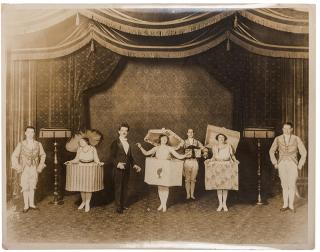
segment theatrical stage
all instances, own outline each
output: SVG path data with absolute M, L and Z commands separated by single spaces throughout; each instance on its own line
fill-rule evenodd
M 263 244 L 283 246 L 287 243 L 290 248 L 301 247 L 308 243 L 308 170 L 314 169 L 306 162 L 301 171 L 297 183 L 296 213 L 280 213 L 279 209 L 282 205 L 279 177 L 270 160 L 268 153 L 274 136 L 281 134 L 283 122 L 293 122 L 294 133 L 300 137 L 308 151 L 309 107 L 309 9 L 285 8 L 237 9 L 169 9 L 56 8 L 23 10 L 12 6 L 4 6 L 6 23 L 4 38 L 6 53 L 6 154 L 5 173 L 7 212 L 7 241 L 32 244 L 49 243 L 60 249 L 65 242 L 77 246 L 85 242 L 95 246 L 104 243 L 108 247 L 122 247 L 127 241 L 132 248 L 134 242 L 143 242 L 148 247 L 159 247 L 151 241 L 179 241 L 188 243 Z M 239 190 L 230 192 L 230 212 L 216 212 L 217 196 L 215 191 L 204 191 L 204 160 L 200 160 L 194 201 L 185 202 L 184 186 L 170 189 L 168 210 L 165 214 L 156 211 L 158 198 L 154 188 L 144 184 L 145 158 L 134 144 L 140 142 L 147 150 L 153 146 L 143 140 L 149 129 L 168 128 L 185 140 L 188 128 L 194 129 L 195 138 L 205 143 L 208 124 L 238 131 L 241 138 L 235 154 L 239 162 Z M 66 167 L 63 163 L 74 158 L 75 154 L 66 150 L 67 135 L 86 129 L 95 129 L 102 133 L 103 139 L 96 147 L 100 161 L 104 162 L 104 190 L 93 194 L 90 213 L 78 212 L 79 195 L 65 191 Z M 11 167 L 11 155 L 16 145 L 25 138 L 24 129 L 28 124 L 36 127 L 36 138 L 45 148 L 47 166 L 39 176 L 35 197 L 40 210 L 23 214 L 19 174 Z M 112 165 L 110 161 L 110 145 L 118 136 L 118 127 L 123 121 L 131 125 L 128 138 L 133 145 L 132 153 L 142 170 L 141 174 L 132 173 L 129 184 L 130 209 L 120 216 L 115 212 L 113 200 Z M 249 128 L 273 131 L 272 137 L 246 137 L 244 131 Z M 58 137 L 40 134 L 40 129 L 51 132 L 56 129 L 63 129 L 65 134 Z M 64 205 L 49 205 L 54 192 L 56 201 L 63 201 Z M 263 205 L 255 205 L 261 199 Z
M 260 206 L 253 204 L 230 202 L 229 212 L 216 212 L 217 200 L 215 192 L 206 193 L 194 201 L 185 202 L 184 200 L 179 200 L 174 203 L 169 199 L 171 203 L 166 213 L 157 211 L 158 203 L 157 193 L 151 187 L 149 197 L 141 198 L 132 204 L 129 209 L 122 216 L 116 213 L 112 204 L 92 208 L 89 214 L 77 209 L 78 205 L 74 204 L 77 199 L 75 195 L 65 197 L 65 205 L 53 207 L 47 204 L 51 200 L 49 196 L 39 203 L 40 212 L 31 212 L 26 215 L 18 211 L 8 211 L 8 236 L 14 241 L 21 243 L 24 248 L 40 243 L 49 243 L 58 248 L 65 248 L 63 243 L 69 243 L 78 248 L 111 247 L 133 248 L 143 246 L 150 248 L 159 248 L 165 246 L 164 240 L 168 242 L 167 247 L 179 247 L 183 245 L 189 248 L 193 246 L 212 248 L 212 243 L 230 245 L 243 244 L 260 245 L 270 247 L 285 247 L 289 244 L 293 248 L 298 248 L 307 242 L 308 220 L 307 216 L 308 208 L 306 199 L 298 199 L 296 203 L 297 212 L 295 214 L 288 212 L 282 213 L 278 210 L 282 200 L 279 195 L 272 198 L 268 205 Z M 23 206 L 18 204 L 18 208 Z

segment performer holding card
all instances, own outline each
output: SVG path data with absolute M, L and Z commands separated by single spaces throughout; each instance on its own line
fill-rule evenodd
M 172 159 L 172 155 L 177 158 L 179 159 L 183 159 L 187 156 L 186 155 L 182 155 L 176 152 L 173 147 L 169 146 L 168 147 L 168 143 L 169 139 L 167 135 L 163 134 L 161 134 L 159 138 L 160 144 L 159 146 L 154 146 L 151 150 L 147 151 L 142 147 L 140 143 L 137 143 L 137 145 L 142 152 L 145 156 L 149 156 L 155 154 L 156 159 L 166 161 Z M 168 186 L 164 186 L 158 185 L 158 192 L 160 200 L 160 206 L 158 207 L 158 211 L 163 210 L 161 211 L 166 212 L 167 208 L 167 201 L 169 194 L 169 188 Z M 159 176 L 161 176 L 161 169 L 159 169 Z M 165 166 L 165 164 L 162 165 Z
M 220 210 L 228 211 L 226 203 L 227 202 L 228 190 L 238 190 L 238 166 L 239 162 L 236 158 L 232 147 L 227 141 L 227 136 L 220 133 L 216 135 L 216 139 L 219 143 L 212 146 L 212 153 L 213 155 L 211 159 L 205 161 L 205 184 L 206 190 L 217 190 L 219 205 L 216 211 L 222 211 Z

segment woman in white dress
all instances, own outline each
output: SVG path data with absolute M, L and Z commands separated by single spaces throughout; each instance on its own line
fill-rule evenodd
M 142 147 L 140 143 L 137 143 L 138 148 L 140 149 L 145 156 L 149 156 L 155 154 L 155 157 L 160 160 L 168 160 L 172 159 L 172 155 L 178 159 L 183 159 L 187 156 L 186 155 L 182 155 L 176 152 L 173 147 L 171 147 L 167 145 L 168 141 L 169 140 L 167 135 L 161 134 L 159 138 L 160 140 L 160 145 L 152 148 L 151 150 L 147 151 Z M 160 206 L 158 207 L 158 211 L 163 210 L 161 211 L 166 212 L 167 208 L 167 201 L 169 194 L 169 187 L 167 186 L 160 186 L 159 184 L 158 188 L 158 192 L 160 200 Z
M 66 186 L 66 190 L 71 191 L 80 191 L 82 202 L 78 208 L 79 210 L 85 208 L 85 212 L 89 212 L 90 208 L 90 201 L 92 196 L 92 192 L 99 191 L 104 188 L 103 183 L 103 170 L 102 165 L 104 164 L 100 161 L 95 147 L 90 145 L 88 138 L 83 137 L 79 141 L 79 147 L 77 151 L 76 157 L 72 160 L 66 162 L 67 167 Z
M 212 150 L 212 156 L 210 164 L 206 161 L 206 180 L 205 182 L 207 190 L 217 190 L 217 194 L 219 202 L 219 207 L 218 205 L 217 211 L 222 211 L 220 210 L 228 211 L 226 203 L 227 202 L 228 190 L 238 190 L 238 170 L 234 169 L 239 163 L 234 154 L 233 148 L 230 144 L 226 142 L 227 138 L 225 135 L 220 133 L 215 137 L 219 144 L 213 145 Z

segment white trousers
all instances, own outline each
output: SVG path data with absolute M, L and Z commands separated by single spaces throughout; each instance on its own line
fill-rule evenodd
M 278 165 L 279 173 L 279 177 L 280 177 L 283 194 L 283 207 L 287 207 L 289 206 L 292 210 L 294 207 L 294 202 L 296 186 L 296 182 L 298 177 L 298 171 L 297 164 L 290 160 L 282 160 Z

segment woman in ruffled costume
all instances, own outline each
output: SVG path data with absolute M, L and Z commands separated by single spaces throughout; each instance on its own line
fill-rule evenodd
M 163 134 L 159 135 L 160 145 L 158 146 L 153 147 L 151 150 L 147 151 L 142 147 L 140 143 L 136 143 L 138 147 L 145 156 L 149 156 L 155 154 L 155 157 L 160 160 L 168 160 L 172 159 L 172 155 L 178 159 L 183 159 L 187 156 L 186 155 L 182 155 L 176 152 L 173 147 L 168 146 L 167 144 L 169 139 L 167 135 Z M 167 201 L 169 194 L 169 187 L 167 186 L 160 186 L 159 184 L 158 188 L 158 192 L 161 204 L 158 208 L 158 211 L 163 210 L 161 211 L 166 212 L 167 208 Z
M 218 205 L 217 211 L 222 211 L 220 210 L 228 211 L 226 201 L 227 203 L 228 190 L 238 190 L 238 174 L 237 170 L 232 166 L 240 164 L 236 158 L 232 146 L 227 142 L 227 136 L 223 134 L 219 133 L 216 137 L 218 144 L 212 146 L 212 156 L 211 160 L 206 160 L 205 165 L 206 163 L 206 190 L 217 190 L 217 194 L 219 202 L 219 207 Z M 209 169 L 209 162 L 211 162 L 211 165 Z
M 46 155 L 43 148 L 41 143 L 35 140 L 34 141 L 35 132 L 35 128 L 31 126 L 26 126 L 25 133 L 26 139 L 18 143 L 12 155 L 12 168 L 18 172 L 16 173 L 21 173 L 21 179 L 20 184 L 22 188 L 24 203 L 24 207 L 23 212 L 26 213 L 30 209 L 34 210 L 38 209 L 35 205 L 34 200 L 34 196 L 37 183 L 38 179 L 38 173 L 41 173 L 45 166 L 45 161 Z
M 103 170 L 102 166 L 103 164 L 99 159 L 96 148 L 90 144 L 90 139 L 84 136 L 87 135 L 83 134 L 79 140 L 79 136 L 74 137 L 78 143 L 77 153 L 74 159 L 66 162 L 67 167 L 66 186 L 66 190 L 71 191 L 79 191 L 81 195 L 82 202 L 78 208 L 80 210 L 85 208 L 85 212 L 90 212 L 90 203 L 93 192 L 99 191 L 104 188 L 103 181 Z M 71 145 L 74 144 L 71 140 L 67 145 L 67 149 L 72 149 Z

